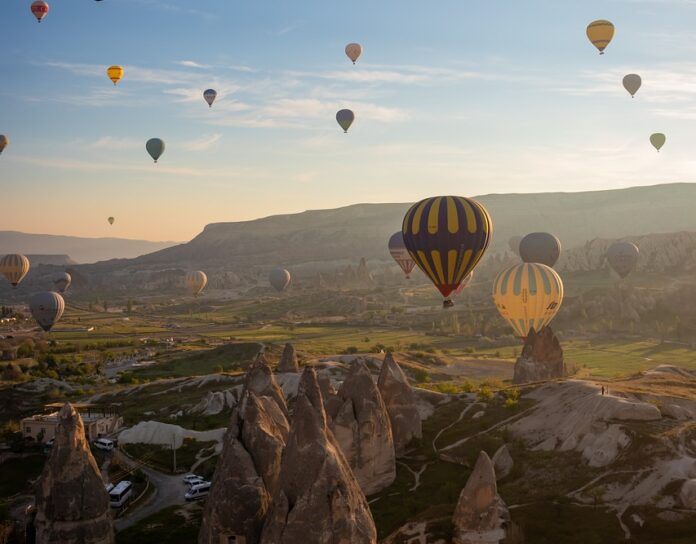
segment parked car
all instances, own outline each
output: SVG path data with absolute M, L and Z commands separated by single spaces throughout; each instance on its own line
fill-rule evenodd
M 196 500 L 203 498 L 208 495 L 211 484 L 210 482 L 204 482 L 193 485 L 188 492 L 184 496 L 185 500 L 190 502 Z
M 99 438 L 93 442 L 96 448 L 106 451 L 112 451 L 114 448 L 114 441 L 109 439 L 103 438 Z
M 189 474 L 183 477 L 183 482 L 188 485 L 190 485 L 193 483 L 205 481 L 203 477 L 193 474 Z

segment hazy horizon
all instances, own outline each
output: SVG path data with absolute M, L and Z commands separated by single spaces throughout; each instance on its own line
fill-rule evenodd
M 436 9 L 414 2 L 373 5 L 363 2 L 332 6 L 315 1 L 300 5 L 222 7 L 213 0 L 199 1 L 194 8 L 181 0 L 127 0 L 55 5 L 39 26 L 23 2 L 0 7 L 8 51 L 0 63 L 5 75 L 0 109 L 0 133 L 9 135 L 10 144 L 0 158 L 0 186 L 10 203 L 0 219 L 0 229 L 33 233 L 154 240 L 190 240 L 208 223 L 248 220 L 265 216 L 365 203 L 414 201 L 432 194 L 482 195 L 491 193 L 577 191 L 696 181 L 690 133 L 696 105 L 696 68 L 690 34 L 696 15 L 696 4 L 681 1 L 618 0 L 571 5 L 539 0 L 523 6 L 494 1 L 475 6 L 447 0 Z M 585 37 L 585 25 L 596 18 L 611 19 L 617 35 L 602 57 Z M 644 86 L 632 100 L 620 84 L 623 74 L 640 72 Z M 333 114 L 346 106 L 355 110 L 357 120 L 346 135 L 337 126 Z M 168 147 L 156 166 L 143 147 L 150 137 L 164 138 Z M 365 53 L 354 67 L 342 50 L 350 41 L 362 42 Z M 110 64 L 123 64 L 126 74 L 115 88 L 104 74 Z M 657 154 L 647 140 L 652 131 L 668 134 L 666 146 Z M 218 100 L 209 110 L 201 95 L 207 87 L 218 89 Z M 540 33 L 539 20 L 555 22 Z M 105 219 L 117 217 L 113 227 Z

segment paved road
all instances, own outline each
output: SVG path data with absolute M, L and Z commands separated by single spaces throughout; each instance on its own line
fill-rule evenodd
M 150 484 L 154 486 L 155 492 L 148 497 L 144 503 L 138 505 L 132 510 L 127 512 L 125 516 L 116 519 L 114 524 L 117 531 L 130 527 L 145 518 L 167 507 L 185 503 L 184 495 L 186 491 L 186 487 L 182 481 L 183 475 L 174 476 L 161 473 L 146 466 L 141 466 L 118 450 L 114 450 L 114 454 L 122 464 L 133 468 L 138 467 L 149 477 Z

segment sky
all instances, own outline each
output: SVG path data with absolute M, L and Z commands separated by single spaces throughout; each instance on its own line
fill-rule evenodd
M 0 2 L 0 33 L 4 40 L 0 62 L 0 130 L 11 142 L 0 157 L 0 230 L 67 235 L 185 241 L 199 233 L 205 225 L 366 202 L 409 202 L 437 194 L 469 196 L 493 193 L 593 190 L 696 180 L 696 0 L 440 0 L 433 2 L 398 0 L 336 2 L 321 0 L 243 2 L 227 0 L 49 0 L 51 11 L 40 25 L 32 16 L 29 0 Z M 584 35 L 588 22 L 608 18 L 617 26 L 615 38 L 601 57 Z M 156 165 L 145 152 L 146 140 L 161 137 L 168 147 Z M 633 100 L 621 85 L 626 73 L 640 73 L 644 85 Z M 350 107 L 357 117 L 347 135 L 335 123 L 336 110 Z M 361 42 L 365 52 L 354 67 L 344 54 L 348 42 Z M 122 64 L 126 74 L 116 87 L 104 73 L 111 64 Z M 652 132 L 665 132 L 668 142 L 659 154 L 649 144 Z M 218 91 L 218 101 L 209 109 L 201 94 L 210 86 Z

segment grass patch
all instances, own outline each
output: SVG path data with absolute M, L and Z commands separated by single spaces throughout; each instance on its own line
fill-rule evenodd
M 162 363 L 134 371 L 132 375 L 139 380 L 148 380 L 164 378 L 173 378 L 205 375 L 215 373 L 221 369 L 226 372 L 240 371 L 245 370 L 261 347 L 258 343 L 233 343 L 206 350 L 200 350 L 184 356 Z
M 12 496 L 23 491 L 28 491 L 28 482 L 38 477 L 41 473 L 46 460 L 44 455 L 39 454 L 25 457 L 9 459 L 0 465 L 0 497 L 5 498 Z
M 136 524 L 118 533 L 116 539 L 116 544 L 189 544 L 197 541 L 202 515 L 202 509 L 199 504 L 184 506 L 172 506 L 142 520 Z
M 159 470 L 171 473 L 173 472 L 173 453 L 171 448 L 159 445 L 134 443 L 132 444 L 124 444 L 123 448 L 127 454 L 131 457 L 145 462 Z M 191 467 L 196 462 L 196 456 L 200 450 L 214 446 L 216 442 L 200 442 L 190 439 L 184 439 L 182 446 L 176 450 L 176 464 L 177 472 L 189 472 Z

